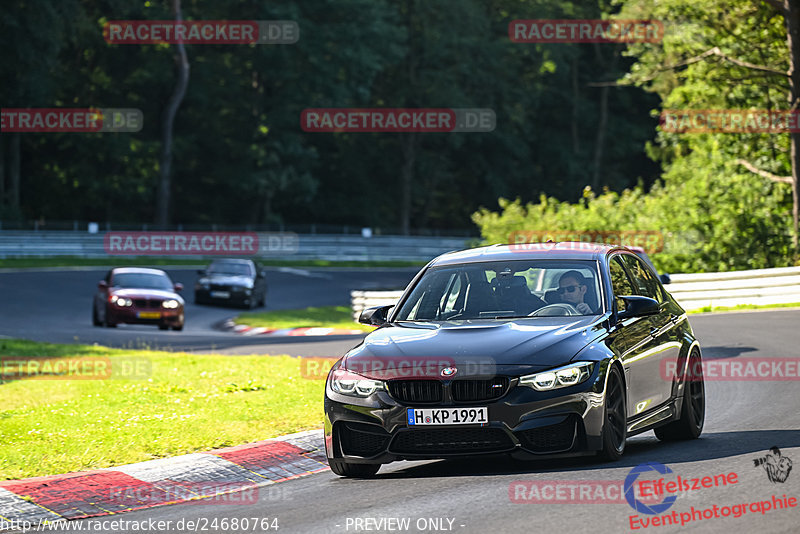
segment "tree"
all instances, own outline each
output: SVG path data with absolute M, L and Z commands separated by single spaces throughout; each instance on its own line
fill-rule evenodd
M 637 84 L 661 95 L 664 108 L 685 107 L 703 108 L 728 107 L 796 110 L 800 104 L 800 0 L 756 0 L 746 3 L 729 0 L 667 0 L 656 4 L 645 0 L 624 0 L 623 15 L 629 18 L 653 18 L 665 21 L 666 33 L 662 46 L 636 44 L 628 49 L 638 60 L 621 84 Z M 791 227 L 794 255 L 798 255 L 798 175 L 800 171 L 800 132 L 777 135 L 739 134 L 718 134 L 729 138 L 718 142 L 730 160 L 761 177 L 778 182 L 791 183 L 792 208 Z M 704 136 L 688 140 L 662 134 L 659 143 L 674 150 L 661 152 L 667 165 L 706 144 Z M 791 179 L 776 175 L 777 167 L 791 170 Z M 763 161 L 771 168 L 759 167 Z M 780 46 L 781 39 L 789 46 Z
M 183 43 L 179 41 L 176 45 L 175 61 L 178 74 L 178 78 L 173 92 L 167 104 L 164 114 L 162 129 L 162 145 L 159 169 L 160 173 L 157 195 L 157 205 L 156 222 L 163 227 L 169 223 L 169 210 L 171 187 L 171 178 L 173 151 L 173 132 L 175 117 L 185 95 L 188 84 L 189 74 L 189 64 L 187 54 Z M 181 0 L 172 0 L 172 7 L 175 24 L 180 24 L 183 20 L 181 8 Z

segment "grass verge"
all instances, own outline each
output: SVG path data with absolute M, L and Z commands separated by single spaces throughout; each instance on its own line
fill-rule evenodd
M 241 444 L 322 426 L 324 381 L 301 378 L 299 359 L 288 356 L 231 356 L 109 349 L 97 346 L 48 344 L 14 339 L 0 339 L 3 379 L 0 385 L 0 479 L 13 479 L 107 467 Z M 112 377 L 104 379 L 81 379 L 62 377 L 47 379 L 21 378 L 9 368 L 9 360 L 31 359 L 36 357 L 47 357 L 62 361 L 75 358 L 110 361 Z M 126 375 L 123 369 L 130 369 L 132 361 L 139 364 L 139 376 Z
M 783 303 L 781 304 L 760 305 L 744 304 L 733 306 L 715 306 L 713 307 L 709 306 L 686 312 L 690 314 L 716 312 L 732 311 L 779 308 L 789 308 L 800 307 L 800 303 Z
M 261 327 L 279 329 L 311 327 L 326 327 L 330 328 L 360 330 L 366 332 L 372 331 L 375 327 L 355 322 L 352 317 L 352 310 L 345 306 L 328 306 L 326 307 L 312 307 L 295 310 L 280 310 L 264 312 L 250 312 L 242 314 L 236 319 L 236 323 L 253 327 Z
M 107 266 L 129 265 L 134 266 L 171 265 L 204 266 L 212 260 L 199 257 L 189 258 L 176 258 L 145 256 L 137 256 L 113 258 L 91 258 L 65 256 L 61 257 L 29 258 L 24 257 L 0 259 L 0 268 L 31 268 L 54 267 Z M 289 267 L 347 267 L 366 268 L 419 267 L 424 266 L 426 262 L 400 261 L 341 261 L 319 260 L 279 260 L 261 259 L 255 258 L 257 262 L 264 266 Z

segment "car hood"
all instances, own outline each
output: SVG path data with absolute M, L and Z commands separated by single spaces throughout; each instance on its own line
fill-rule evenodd
M 220 274 L 216 274 L 214 275 L 207 275 L 201 278 L 209 283 L 220 285 L 243 286 L 247 286 L 253 284 L 253 278 L 246 276 Z
M 112 289 L 111 294 L 116 295 L 120 297 L 137 298 L 164 299 L 176 299 L 183 303 L 183 299 L 179 295 L 174 292 L 166 290 L 139 288 L 121 288 L 117 289 Z
M 582 349 L 603 333 L 603 319 L 597 316 L 576 317 L 526 318 L 510 320 L 455 321 L 439 323 L 397 323 L 380 328 L 368 335 L 360 345 L 349 351 L 342 362 L 343 368 L 374 379 L 386 379 L 403 377 L 424 378 L 442 378 L 441 369 L 454 366 L 457 370 L 451 377 L 503 374 L 518 375 L 540 371 L 566 364 Z

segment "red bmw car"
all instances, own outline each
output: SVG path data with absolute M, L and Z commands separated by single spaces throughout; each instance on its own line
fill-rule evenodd
M 118 323 L 137 324 L 154 324 L 164 331 L 170 327 L 174 330 L 182 330 L 184 325 L 184 299 L 176 293 L 184 288 L 180 283 L 174 284 L 167 274 L 162 270 L 146 268 L 114 268 L 109 271 L 104 279 L 99 282 L 98 289 L 93 302 L 92 321 L 95 326 L 116 327 Z

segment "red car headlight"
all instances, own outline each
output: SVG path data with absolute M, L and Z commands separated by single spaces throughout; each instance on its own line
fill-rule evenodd
M 120 297 L 116 295 L 111 295 L 109 299 L 111 303 L 116 305 L 120 307 L 129 307 L 133 305 L 132 299 L 124 297 Z

